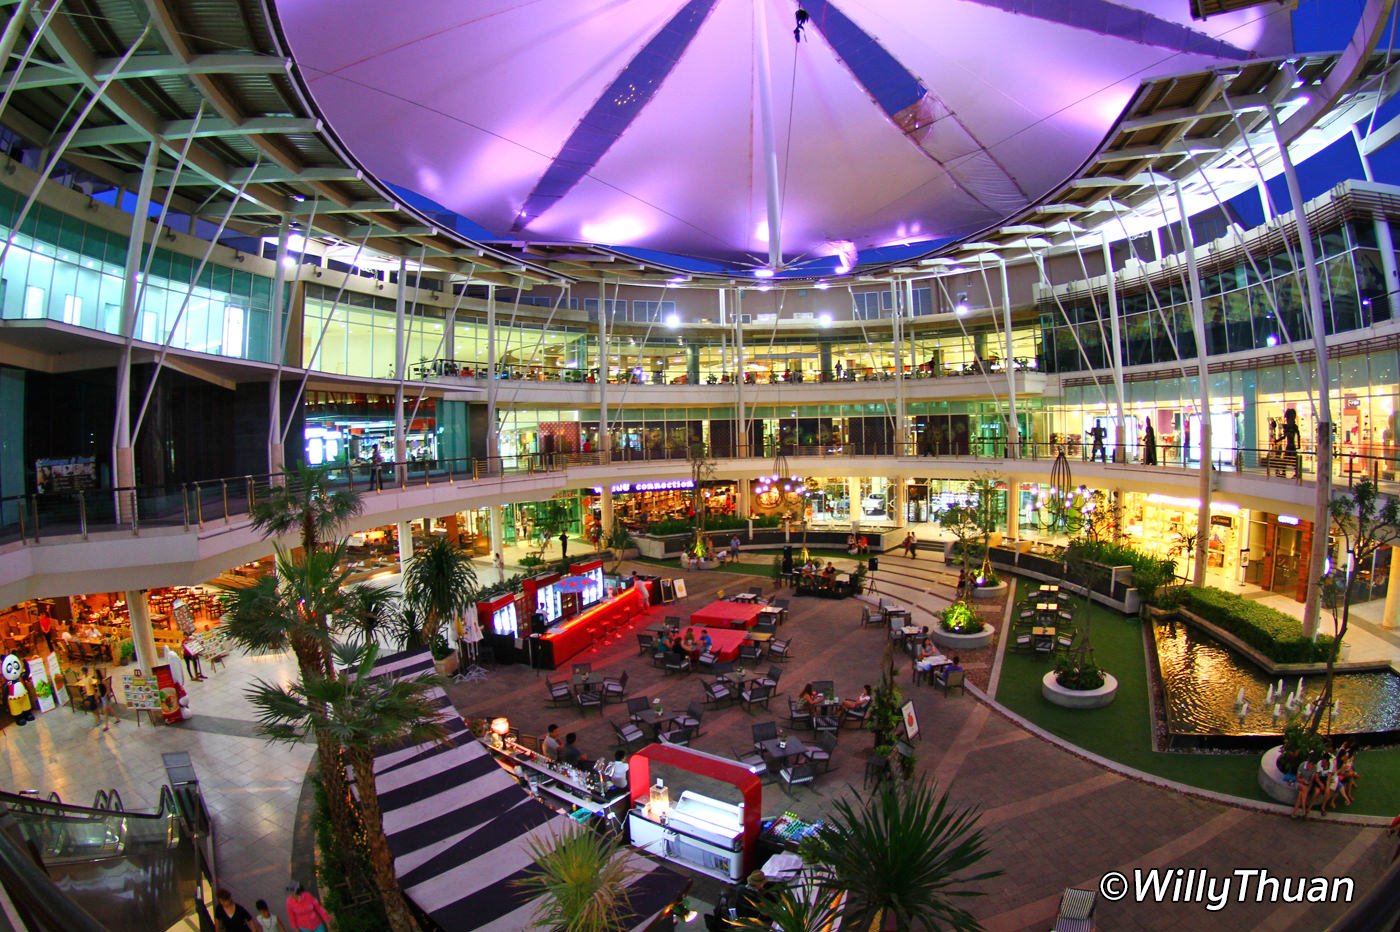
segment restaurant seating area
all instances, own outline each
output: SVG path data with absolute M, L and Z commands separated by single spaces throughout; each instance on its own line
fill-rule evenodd
M 1077 603 L 1068 591 L 1062 591 L 1060 585 L 1044 584 L 1029 589 L 1013 608 L 1011 615 L 1012 622 L 1008 650 L 1051 656 L 1071 650 L 1074 646 L 1078 632 L 1076 621 Z

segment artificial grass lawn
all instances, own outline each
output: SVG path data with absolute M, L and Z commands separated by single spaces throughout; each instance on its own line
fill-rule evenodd
M 1092 610 L 1092 641 L 1096 660 L 1118 679 L 1119 687 L 1113 704 L 1099 710 L 1071 710 L 1052 705 L 1041 696 L 1041 679 L 1054 665 L 1049 656 L 1006 652 L 996 699 L 1008 708 L 1046 730 L 1096 754 L 1149 773 L 1197 787 L 1256 800 L 1265 800 L 1256 778 L 1260 753 L 1214 754 L 1157 752 L 1152 749 L 1152 730 L 1147 695 L 1148 684 L 1141 623 L 1096 605 Z M 1343 812 L 1388 816 L 1400 811 L 1400 748 L 1362 749 L 1356 762 L 1360 780 L 1354 806 L 1341 808 Z M 1082 617 L 1082 603 L 1076 609 L 1076 617 Z
M 750 562 L 726 563 L 706 572 L 724 572 L 761 577 L 767 579 L 772 579 L 772 558 L 780 555 L 781 551 L 762 551 L 748 554 L 762 557 L 759 562 Z M 828 550 L 809 548 L 809 553 L 812 558 L 832 561 L 855 559 L 844 551 Z M 638 556 L 633 562 L 643 563 L 675 569 L 680 569 L 677 556 L 666 559 Z M 794 559 L 800 552 L 800 544 L 794 543 Z

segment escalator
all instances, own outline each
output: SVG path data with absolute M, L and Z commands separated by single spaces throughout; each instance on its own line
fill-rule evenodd
M 197 787 L 177 786 L 176 790 L 164 785 L 155 812 L 126 811 L 117 792 L 100 791 L 90 807 L 64 803 L 53 793 L 46 800 L 33 794 L 0 793 L 1 843 L 19 848 L 44 871 L 53 886 L 35 894 L 40 901 L 58 895 L 96 920 L 96 928 L 132 932 L 201 927 L 197 919 L 187 926 L 183 923 L 209 901 L 212 878 L 208 853 L 212 848 L 207 818 Z M 41 921 L 34 928 L 49 927 Z

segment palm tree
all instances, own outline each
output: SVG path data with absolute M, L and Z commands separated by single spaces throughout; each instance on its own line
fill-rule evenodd
M 422 639 L 429 644 L 450 620 L 466 613 L 476 598 L 477 580 L 473 564 L 466 552 L 443 537 L 436 537 L 430 544 L 414 553 L 404 570 L 402 583 L 405 600 L 419 618 Z
M 976 826 L 981 813 L 974 809 L 955 809 L 948 805 L 947 795 L 920 778 L 906 784 L 886 783 L 874 796 L 853 803 L 850 799 L 837 800 L 821 829 L 804 843 L 803 859 L 815 866 L 819 884 L 829 891 L 846 891 L 849 897 L 848 914 L 854 920 L 852 928 L 870 928 L 876 921 L 893 921 L 895 929 L 904 932 L 920 926 L 975 930 L 981 927 L 971 914 L 954 904 L 951 899 L 982 895 L 966 885 L 998 876 L 1002 871 L 987 871 L 971 875 L 967 874 L 987 853 L 983 832 Z
M 224 625 L 231 639 L 251 652 L 279 652 L 291 650 L 296 658 L 303 683 L 335 672 L 330 649 L 332 626 L 359 622 L 369 595 L 360 587 L 344 585 L 349 571 L 343 567 L 344 545 L 337 545 L 327 549 L 311 548 L 295 553 L 276 547 L 277 573 L 263 577 L 247 588 L 223 588 Z M 340 745 L 333 732 L 319 727 L 315 731 L 320 770 L 337 842 L 345 852 L 354 851 L 361 824 L 351 796 Z
M 570 932 L 618 932 L 632 926 L 624 920 L 630 911 L 630 898 L 627 885 L 639 872 L 617 840 L 571 823 L 553 839 L 533 839 L 528 847 L 535 863 L 535 872 L 515 882 L 518 888 L 539 902 L 533 921 L 534 928 L 542 929 L 564 929 Z
M 288 688 L 260 680 L 246 692 L 258 712 L 259 731 L 273 741 L 297 743 L 308 734 L 334 733 L 353 772 L 369 861 L 391 928 L 399 932 L 418 929 L 394 871 L 393 857 L 384 832 L 374 773 L 375 748 L 393 742 L 412 744 L 445 740 L 447 734 L 430 691 L 443 685 L 441 678 L 428 674 L 413 679 L 392 677 L 376 678 L 370 675 L 379 650 L 373 643 L 340 642 L 329 648 L 336 664 L 354 672 L 353 677 L 342 674 L 325 677 L 318 674 Z
M 820 886 L 801 889 L 781 886 L 764 893 L 759 899 L 762 917 L 748 917 L 730 921 L 736 928 L 754 930 L 777 930 L 781 932 L 827 932 L 840 918 L 843 896 L 841 891 Z
M 362 512 L 361 496 L 353 488 L 333 489 L 328 485 L 326 470 L 303 468 L 296 475 L 295 481 L 271 486 L 267 491 L 267 497 L 250 507 L 251 523 L 267 537 L 278 537 L 296 530 L 299 534 L 301 546 L 308 550 L 314 549 L 346 521 Z

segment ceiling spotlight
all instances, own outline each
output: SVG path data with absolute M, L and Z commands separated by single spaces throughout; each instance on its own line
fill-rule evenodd
M 824 280 L 816 282 L 815 287 L 816 289 L 824 291 L 830 289 L 830 284 Z
M 821 327 L 830 327 L 832 323 L 832 315 L 828 312 L 823 312 L 818 315 L 818 322 Z
M 957 300 L 954 309 L 956 316 L 966 316 L 969 312 L 970 308 L 968 302 L 968 296 L 966 292 L 959 292 L 956 296 Z
M 670 328 L 674 329 L 680 326 L 680 318 L 678 314 L 673 312 L 667 315 L 666 320 L 666 325 Z
M 770 279 L 774 277 L 775 271 L 770 268 L 765 267 L 763 268 L 759 268 L 754 271 L 754 276 L 763 279 Z

